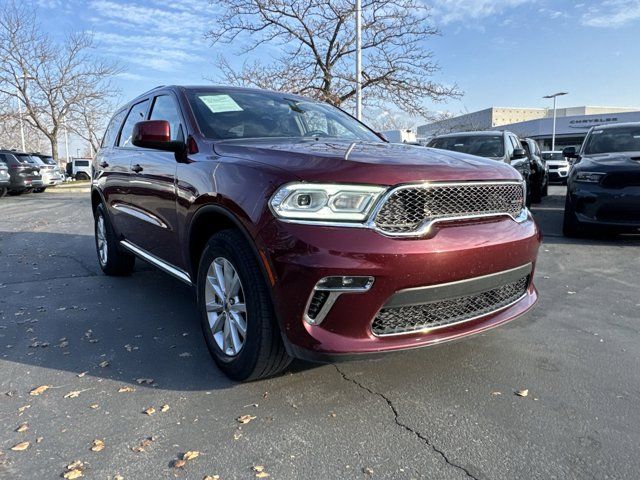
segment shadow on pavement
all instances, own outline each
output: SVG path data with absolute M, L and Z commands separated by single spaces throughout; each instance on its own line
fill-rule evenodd
M 70 371 L 126 383 L 154 386 L 175 390 L 211 390 L 229 388 L 235 385 L 218 370 L 207 349 L 202 333 L 193 289 L 138 260 L 134 274 L 129 277 L 107 277 L 100 272 L 96 261 L 92 236 L 45 233 L 14 233 L 0 232 L 0 342 L 5 360 L 53 369 Z M 311 368 L 313 364 L 294 362 L 291 369 L 298 371 Z M 13 272 L 9 276 L 1 272 Z

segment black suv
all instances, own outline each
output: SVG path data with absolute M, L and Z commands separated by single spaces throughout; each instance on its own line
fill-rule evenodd
M 567 179 L 567 190 L 563 228 L 564 235 L 571 237 L 596 232 L 610 232 L 614 233 L 637 232 L 640 228 L 640 122 L 591 127 L 580 150 L 576 151 L 575 147 L 568 147 L 563 150 L 563 156 L 571 159 L 572 166 Z
M 28 193 L 32 191 L 43 187 L 43 183 L 38 162 L 28 154 L 9 150 L 0 150 L 0 161 L 5 163 L 8 167 L 10 176 L 10 182 L 8 187 L 8 191 L 13 194 L 17 194 Z
M 519 172 L 525 181 L 527 189 L 527 206 L 531 205 L 531 168 L 526 150 L 522 146 L 519 139 L 514 133 L 507 131 L 476 131 L 474 132 L 459 132 L 436 136 L 428 142 L 427 147 L 454 151 L 491 159 L 509 164 Z

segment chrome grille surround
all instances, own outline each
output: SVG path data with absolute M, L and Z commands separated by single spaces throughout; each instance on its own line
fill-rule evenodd
M 371 327 L 373 334 L 377 336 L 386 336 L 408 334 L 423 331 L 429 331 L 471 321 L 498 311 L 515 304 L 526 295 L 530 279 L 530 274 L 515 281 L 481 292 L 459 297 L 439 300 L 421 304 L 386 308 L 382 308 L 375 317 Z
M 446 221 L 490 217 L 507 216 L 519 222 L 526 220 L 527 212 L 525 205 L 526 192 L 524 181 L 503 181 L 501 182 L 477 182 L 431 183 L 401 185 L 390 189 L 380 201 L 371 216 L 370 225 L 378 231 L 388 236 L 419 236 L 425 234 L 434 223 Z

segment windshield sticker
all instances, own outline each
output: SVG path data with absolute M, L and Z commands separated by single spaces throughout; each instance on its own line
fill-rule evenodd
M 220 113 L 238 111 L 244 111 L 229 95 L 223 94 L 218 95 L 207 95 L 199 96 L 199 98 L 207 107 L 212 113 Z

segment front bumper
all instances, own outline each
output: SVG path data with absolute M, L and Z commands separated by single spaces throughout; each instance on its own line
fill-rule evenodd
M 530 215 L 522 224 L 506 218 L 444 224 L 437 226 L 428 237 L 416 239 L 390 238 L 368 229 L 314 226 L 282 223 L 274 220 L 260 234 L 273 274 L 273 297 L 288 352 L 296 357 L 318 360 L 407 349 L 440 343 L 483 331 L 511 320 L 527 312 L 536 302 L 537 294 L 532 282 L 528 282 L 525 293 L 514 302 L 496 311 L 462 322 L 433 329 L 387 335 L 376 335 L 372 329 L 373 322 L 379 312 L 397 292 L 418 287 L 436 286 L 506 271 L 529 264 L 532 278 L 541 235 Z M 312 326 L 304 319 L 314 287 L 321 278 L 342 275 L 374 277 L 374 283 L 369 291 L 357 293 L 344 293 L 337 298 L 321 324 Z
M 606 188 L 598 184 L 578 182 L 573 182 L 568 194 L 576 215 L 576 219 L 582 224 L 593 225 L 599 225 L 632 230 L 640 228 L 640 186 L 632 186 L 621 188 Z

